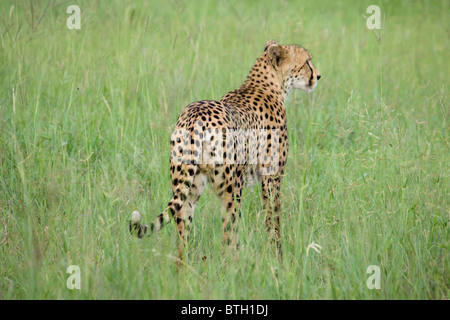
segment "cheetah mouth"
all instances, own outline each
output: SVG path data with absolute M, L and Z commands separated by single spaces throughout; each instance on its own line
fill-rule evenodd
M 316 81 L 313 85 L 312 81 L 309 81 L 307 88 L 305 91 L 309 93 L 310 92 L 314 91 L 317 85 L 317 83 Z

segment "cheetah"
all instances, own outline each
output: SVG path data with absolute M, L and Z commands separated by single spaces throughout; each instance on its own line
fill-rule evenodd
M 265 218 L 265 226 L 270 238 L 276 243 L 276 255 L 282 256 L 280 225 L 281 202 L 280 187 L 284 175 L 289 146 L 288 140 L 285 102 L 292 89 L 300 89 L 307 92 L 314 90 L 321 76 L 311 62 L 312 58 L 310 52 L 298 45 L 280 45 L 274 40 L 268 40 L 263 52 L 254 64 L 244 83 L 237 89 L 229 92 L 218 101 L 206 100 L 190 103 L 180 114 L 170 141 L 170 167 L 173 195 L 166 208 L 154 221 L 147 225 L 141 223 L 141 214 L 137 211 L 133 211 L 129 226 L 130 232 L 141 238 L 159 230 L 173 218 L 179 235 L 178 248 L 178 262 L 183 261 L 188 236 L 196 205 L 208 182 L 214 192 L 221 200 L 221 215 L 224 244 L 238 247 L 238 227 L 241 214 L 241 198 L 243 188 L 261 182 L 261 193 Z

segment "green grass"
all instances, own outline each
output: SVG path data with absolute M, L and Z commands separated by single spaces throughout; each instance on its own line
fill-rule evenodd
M 448 104 L 449 1 L 156 1 L 75 1 L 71 2 L 43 1 L 1 1 L 0 11 L 0 299 L 450 299 L 449 165 Z M 283 203 L 282 228 L 284 261 L 277 261 L 265 233 L 258 186 L 245 191 L 240 232 L 241 250 L 228 255 L 222 251 L 219 201 L 208 188 L 197 207 L 189 250 L 191 255 L 183 272 L 178 273 L 173 258 L 176 254 L 176 237 L 170 224 L 153 237 L 141 241 L 128 235 L 127 222 L 133 209 L 142 212 L 147 222 L 157 216 L 171 197 L 168 142 L 180 110 L 191 101 L 218 98 L 241 85 L 268 38 L 284 44 L 300 44 L 309 49 L 322 76 L 315 93 L 294 92 L 287 104 L 290 150 L 282 191 Z M 381 42 L 376 41 L 379 34 L 366 28 L 366 8 L 372 4 L 380 5 L 382 16 Z M 67 5 L 76 3 L 81 9 L 81 30 L 67 30 Z M 68 265 L 79 265 L 81 272 L 81 290 L 69 290 L 66 285 Z M 379 265 L 381 272 L 381 289 L 369 290 L 366 285 L 369 265 Z M 314 241 L 323 247 L 320 253 L 305 248 Z

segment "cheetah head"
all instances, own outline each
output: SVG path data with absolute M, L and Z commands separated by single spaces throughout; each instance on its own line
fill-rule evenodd
M 280 45 L 274 40 L 270 40 L 266 43 L 265 50 L 268 62 L 274 69 L 282 86 L 286 91 L 290 91 L 292 88 L 299 89 L 309 92 L 314 90 L 321 75 L 311 62 L 312 58 L 311 54 L 305 49 L 296 45 Z

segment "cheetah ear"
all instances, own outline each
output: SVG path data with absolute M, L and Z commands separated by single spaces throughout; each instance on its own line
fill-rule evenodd
M 277 41 L 272 39 L 273 40 L 268 40 L 265 45 L 264 51 L 266 51 L 269 46 L 272 45 L 278 45 Z
M 266 43 L 266 47 L 265 51 L 268 51 L 269 62 L 275 67 L 276 67 L 280 66 L 281 62 L 286 58 L 286 53 L 285 49 L 281 46 L 274 40 L 270 40 Z

